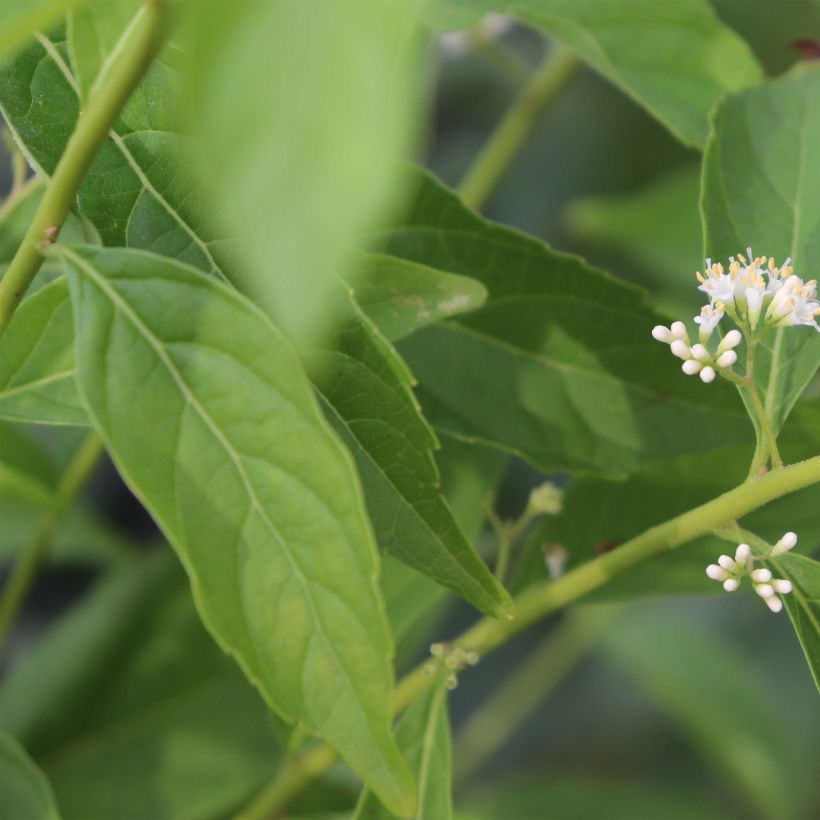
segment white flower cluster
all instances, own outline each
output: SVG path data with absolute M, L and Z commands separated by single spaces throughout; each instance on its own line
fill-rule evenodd
M 685 324 L 679 320 L 668 327 L 660 325 L 653 328 L 652 335 L 656 340 L 669 344 L 673 354 L 683 360 L 683 372 L 689 375 L 698 374 L 704 383 L 711 383 L 722 369 L 730 368 L 738 361 L 735 349 L 743 338 L 739 330 L 731 330 L 725 334 L 714 352 L 710 352 L 708 344 L 719 322 L 726 314 L 748 334 L 779 326 L 807 325 L 820 332 L 816 317 L 820 314 L 820 302 L 816 297 L 816 280 L 805 282 L 794 274 L 790 258 L 778 269 L 773 258 L 754 257 L 748 247 L 748 258 L 742 254 L 730 258 L 728 273 L 722 264 L 706 259 L 706 276 L 698 272 L 699 289 L 709 297 L 709 302 L 693 320 L 699 327 L 699 342 L 691 345 Z
M 700 342 L 691 345 L 686 327 L 682 321 L 675 321 L 670 328 L 660 325 L 653 327 L 652 334 L 656 340 L 669 344 L 672 354 L 683 360 L 682 371 L 688 375 L 698 374 L 703 383 L 709 383 L 715 380 L 717 372 L 722 369 L 730 368 L 737 362 L 737 354 L 734 349 L 742 340 L 742 334 L 737 330 L 731 330 L 722 339 L 713 353 L 707 346 L 714 324 L 704 332 L 704 324 L 701 324 Z
M 443 54 L 450 59 L 460 58 L 476 43 L 500 39 L 516 24 L 513 18 L 497 13 L 489 13 L 483 17 L 477 25 L 470 29 L 446 33 L 439 36 L 439 46 Z
M 698 288 L 709 297 L 710 303 L 705 309 L 719 315 L 714 324 L 726 313 L 738 324 L 754 331 L 763 317 L 763 327 L 806 325 L 820 331 L 815 317 L 820 313 L 820 303 L 816 298 L 816 280 L 805 282 L 794 274 L 790 257 L 778 268 L 772 258 L 754 257 L 751 248 L 747 248 L 748 259 L 742 254 L 730 259 L 727 273 L 721 263 L 715 263 L 710 259 L 706 259 L 706 275 L 696 274 L 700 284 Z
M 709 578 L 722 583 L 725 590 L 731 592 L 737 590 L 743 578 L 749 577 L 755 591 L 764 601 L 772 612 L 780 612 L 784 606 L 779 596 L 792 592 L 792 583 L 784 579 L 774 579 L 770 570 L 765 568 L 754 569 L 754 562 L 777 557 L 792 549 L 797 543 L 796 533 L 788 532 L 763 556 L 753 556 L 749 544 L 740 544 L 737 548 L 734 559 L 727 555 L 721 555 L 718 560 L 718 564 L 710 564 L 705 571 Z

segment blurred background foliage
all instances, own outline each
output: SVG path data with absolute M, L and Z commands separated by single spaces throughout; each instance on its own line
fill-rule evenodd
M 786 616 L 770 617 L 757 600 L 740 596 L 656 598 L 652 596 L 586 606 L 538 625 L 465 675 L 451 700 L 457 806 L 464 820 L 750 818 L 809 820 L 820 815 L 820 783 L 816 780 L 820 731 L 814 686 Z M 50 567 L 43 573 L 2 661 L 0 725 L 21 740 L 51 781 L 66 818 L 220 817 L 229 815 L 272 775 L 289 737 L 228 659 L 215 648 L 196 618 L 181 571 L 146 516 L 107 464 L 59 532 Z M 691 315 L 699 301 L 691 278 L 701 263 L 698 152 L 681 146 L 656 121 L 593 71 L 580 66 L 544 112 L 484 208 L 486 216 L 546 239 L 555 248 L 581 254 L 597 266 L 646 287 L 656 304 L 675 315 Z M 534 31 L 515 25 L 496 40 L 474 35 L 465 43 L 431 42 L 430 111 L 419 159 L 454 186 L 549 45 Z M 530 489 L 546 477 L 497 453 L 465 454 L 457 443 L 445 439 L 441 455 L 444 487 L 467 535 L 476 535 L 485 555 L 496 549 L 492 527 L 482 522 L 487 501 L 497 487 L 495 509 L 504 520 L 521 514 Z M 384 584 L 403 669 L 423 654 L 431 640 L 453 634 L 473 620 L 475 614 L 402 565 L 386 558 Z M 747 40 L 769 73 L 776 76 L 800 59 L 794 40 L 820 36 L 820 6 L 808 0 L 713 0 L 718 14 Z M 38 499 L 0 478 L 0 561 L 17 551 L 37 523 Z M 359 789 L 340 766 L 292 803 L 288 816 L 317 816 L 349 809 Z M 79 430 L 55 428 L 33 431 L 50 459 L 42 475 L 48 484 L 80 440 Z M 595 544 L 626 501 L 613 485 L 612 503 L 602 503 L 580 541 Z M 0 224 L 0 265 L 14 252 L 14 225 Z M 571 542 L 573 533 L 547 523 L 549 537 Z M 0 166 L 4 192 L 11 186 L 11 167 L 6 156 Z M 809 518 L 813 511 L 798 499 L 790 510 Z M 605 497 L 608 485 L 599 482 L 585 490 Z M 647 491 L 642 504 L 664 506 Z M 525 558 L 539 563 L 542 553 L 531 550 Z

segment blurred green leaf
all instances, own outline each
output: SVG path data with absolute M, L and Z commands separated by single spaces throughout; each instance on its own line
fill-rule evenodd
M 58 820 L 59 814 L 50 785 L 43 774 L 26 754 L 24 749 L 10 736 L 0 730 L 0 793 L 2 797 L 0 804 L 0 819 L 5 820 Z
M 454 315 L 469 312 L 481 306 L 486 298 L 486 290 L 477 280 L 440 271 L 394 257 L 378 254 L 364 255 L 350 279 L 356 302 L 389 340 L 395 341 L 423 327 Z
M 17 428 L 11 425 L 0 423 L 0 497 L 8 497 L 27 500 L 48 509 L 54 501 L 56 479 L 52 465 L 43 450 L 29 437 Z
M 132 819 L 222 816 L 251 795 L 272 775 L 280 756 L 277 722 L 230 660 L 214 644 L 197 617 L 184 576 L 167 549 L 106 575 L 13 669 L 0 691 L 4 706 L 0 722 L 32 747 L 51 777 L 66 818 L 114 817 Z
M 87 413 L 75 385 L 73 337 L 73 322 L 68 285 L 65 277 L 61 277 L 27 297 L 15 313 L 7 331 L 0 339 L 0 418 L 16 421 L 88 425 Z
M 412 805 L 412 783 L 389 731 L 389 700 L 392 683 L 389 631 L 375 582 L 378 559 L 350 458 L 327 428 L 292 348 L 263 315 L 239 295 L 187 266 L 140 251 L 55 246 L 69 271 L 77 329 L 78 380 L 90 411 L 119 470 L 179 552 L 190 575 L 203 620 L 222 646 L 231 651 L 274 709 L 325 737 L 386 802 L 401 811 Z
M 213 182 L 215 207 L 228 233 L 238 237 L 241 266 L 239 286 L 270 312 L 280 326 L 299 338 L 307 338 L 327 312 L 326 290 L 361 233 L 386 208 L 392 208 L 398 194 L 396 161 L 408 150 L 419 100 L 415 3 L 404 0 L 348 0 L 343 4 L 316 0 L 243 0 L 231 3 L 213 0 L 196 5 L 192 40 L 193 60 L 190 88 L 195 133 L 201 136 L 203 174 Z
M 567 44 L 594 68 L 643 106 L 685 144 L 702 148 L 708 133 L 707 116 L 716 102 L 725 94 L 756 84 L 762 78 L 762 70 L 747 44 L 731 29 L 720 21 L 707 0 L 606 0 L 503 0 L 490 4 L 483 0 L 437 0 L 433 7 L 455 8 L 476 7 L 477 11 L 499 11 L 509 13 Z
M 79 5 L 84 0 L 4 0 L 0 10 L 0 54 L 12 51 L 22 45 L 39 30 L 57 22 L 71 8 Z
M 179 133 L 179 75 L 168 52 L 174 52 L 170 45 L 152 65 L 138 90 L 126 104 L 109 140 L 103 145 L 78 191 L 77 202 L 80 211 L 96 230 L 103 244 L 144 248 L 194 265 L 204 270 L 227 278 L 222 237 L 214 233 L 199 193 L 184 170 L 183 156 L 191 154 L 190 137 Z M 80 108 L 80 87 L 70 68 L 64 31 L 56 30 L 0 65 L 0 111 L 36 171 L 47 178 L 54 170 L 77 121 Z
M 799 752 L 792 747 L 790 736 L 781 723 L 771 694 L 750 671 L 753 662 L 714 635 L 713 629 L 700 626 L 692 620 L 682 620 L 680 613 L 666 612 L 657 606 L 639 608 L 604 636 L 600 646 L 616 663 L 627 671 L 647 698 L 668 716 L 733 785 L 737 795 L 747 806 L 768 816 L 784 818 L 797 816 L 796 796 L 791 788 L 794 770 L 799 767 Z
M 750 246 L 755 254 L 775 257 L 779 264 L 791 256 L 797 274 L 810 280 L 820 267 L 820 201 L 816 193 L 820 185 L 820 153 L 813 148 L 820 140 L 820 66 L 806 65 L 755 90 L 728 97 L 713 115 L 713 131 L 704 156 L 703 205 L 706 255 L 723 261 Z M 758 347 L 755 377 L 773 427 L 778 430 L 820 364 L 820 335 L 807 327 L 771 330 Z
M 403 713 L 396 726 L 396 737 L 402 751 L 417 779 L 419 800 L 418 811 L 412 816 L 418 820 L 425 818 L 439 820 L 449 820 L 452 816 L 452 744 L 447 708 L 447 691 L 441 679 L 432 686 Z M 351 820 L 390 820 L 394 815 L 384 808 L 372 792 L 365 788 Z
M 820 563 L 806 556 L 789 553 L 771 562 L 777 574 L 790 580 L 793 585 L 792 594 L 781 596 L 804 652 L 815 682 L 820 690 Z
M 676 315 L 685 316 L 698 310 L 704 299 L 697 293 L 694 272 L 701 267 L 702 229 L 699 210 L 700 172 L 698 166 L 688 165 L 657 178 L 638 191 L 622 194 L 582 197 L 571 202 L 566 213 L 567 226 L 579 237 L 589 242 L 604 244 L 625 252 L 648 276 L 649 291 L 654 303 Z
M 344 293 L 332 303 L 337 323 L 324 348 L 307 356 L 308 374 L 319 391 L 324 411 L 341 438 L 353 454 L 363 483 L 369 515 L 379 544 L 386 551 L 459 594 L 483 612 L 496 617 L 509 616 L 512 604 L 507 594 L 461 532 L 439 490 L 439 477 L 433 453 L 439 442 L 421 414 L 411 388 L 413 378 L 396 352 Z
M 684 376 L 669 358 L 669 351 L 651 339 L 651 327 L 662 319 L 649 308 L 641 291 L 584 264 L 579 258 L 554 252 L 542 242 L 485 220 L 464 207 L 452 193 L 429 175 L 416 172 L 417 196 L 407 216 L 383 237 L 389 253 L 440 269 L 477 278 L 488 290 L 486 305 L 466 316 L 421 330 L 404 340 L 399 347 L 420 382 L 419 400 L 436 429 L 459 438 L 496 446 L 518 454 L 545 471 L 557 469 L 619 476 L 652 460 L 666 460 L 691 450 L 703 450 L 747 440 L 747 423 L 739 401 L 728 384 L 705 386 Z

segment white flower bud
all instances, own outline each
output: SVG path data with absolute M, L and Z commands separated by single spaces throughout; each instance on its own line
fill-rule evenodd
M 764 598 L 768 598 L 774 596 L 774 589 L 770 584 L 766 583 L 754 585 L 754 590 L 760 597 Z
M 783 607 L 783 603 L 779 598 L 775 596 L 769 597 L 763 599 L 771 611 L 775 613 L 779 613 Z
M 751 579 L 755 582 L 764 584 L 772 580 L 772 574 L 770 570 L 763 568 L 754 570 L 751 574 Z
M 730 572 L 736 570 L 736 565 L 734 560 L 730 556 L 726 555 L 721 555 L 718 559 L 718 564 L 724 569 Z
M 751 556 L 751 549 L 749 545 L 744 543 L 739 545 L 738 546 L 735 553 L 735 561 L 738 563 L 742 563 L 748 560 Z
M 723 581 L 727 579 L 728 575 L 725 569 L 715 564 L 710 564 L 706 569 L 706 573 L 709 578 L 716 581 Z
M 787 532 L 774 546 L 769 554 L 772 557 L 776 557 L 785 553 L 794 548 L 797 542 L 797 535 L 792 532 Z
M 727 368 L 733 366 L 737 361 L 737 353 L 733 350 L 723 351 L 717 359 L 717 365 L 722 368 Z
M 740 331 L 734 328 L 725 334 L 718 347 L 718 353 L 735 348 L 742 342 L 742 335 Z
M 671 333 L 674 338 L 680 340 L 685 340 L 688 336 L 685 324 L 681 321 L 677 321 L 672 323 L 670 330 Z
M 702 363 L 694 359 L 688 359 L 684 361 L 681 370 L 687 375 L 694 375 L 698 373 L 701 369 L 703 367 Z
M 772 581 L 771 585 L 776 593 L 781 594 L 788 594 L 792 592 L 792 584 L 789 580 L 781 579 L 776 579 Z
M 739 580 L 734 578 L 729 578 L 723 582 L 723 587 L 725 591 L 729 592 L 733 592 L 737 590 L 739 586 Z
M 697 343 L 691 347 L 691 352 L 693 357 L 699 361 L 703 362 L 710 359 L 710 355 L 708 350 L 703 344 Z
M 715 370 L 710 366 L 705 366 L 700 372 L 700 378 L 703 382 L 707 384 L 713 382 L 716 376 Z
M 670 348 L 672 353 L 679 358 L 686 360 L 691 357 L 691 351 L 689 345 L 685 342 L 679 339 L 676 339 L 671 343 Z
M 661 325 L 657 325 L 652 330 L 652 334 L 653 338 L 660 342 L 669 343 L 675 338 L 669 328 Z

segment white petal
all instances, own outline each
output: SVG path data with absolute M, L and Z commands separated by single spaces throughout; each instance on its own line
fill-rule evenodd
M 737 590 L 739 586 L 739 580 L 734 578 L 728 578 L 723 584 L 724 590 L 728 592 L 733 592 Z
M 781 594 L 787 594 L 791 593 L 793 588 L 792 584 L 789 580 L 781 579 L 775 579 L 771 584 L 776 593 Z
M 763 568 L 757 569 L 752 572 L 751 575 L 752 580 L 758 583 L 764 584 L 769 582 L 772 578 L 772 574 L 770 570 Z
M 706 574 L 710 579 L 723 582 L 729 576 L 725 569 L 715 564 L 710 564 L 706 569 Z
M 738 546 L 735 553 L 735 560 L 739 563 L 743 563 L 751 557 L 751 547 L 747 544 L 743 543 Z
M 765 602 L 771 611 L 775 613 L 779 613 L 783 607 L 783 603 L 777 596 L 772 596 L 764 599 Z
M 730 571 L 734 571 L 736 567 L 735 561 L 728 555 L 721 555 L 718 560 L 718 564 L 724 569 Z
M 715 380 L 716 374 L 713 368 L 709 366 L 705 366 L 700 372 L 700 377 L 703 382 L 707 384 L 712 382 Z

